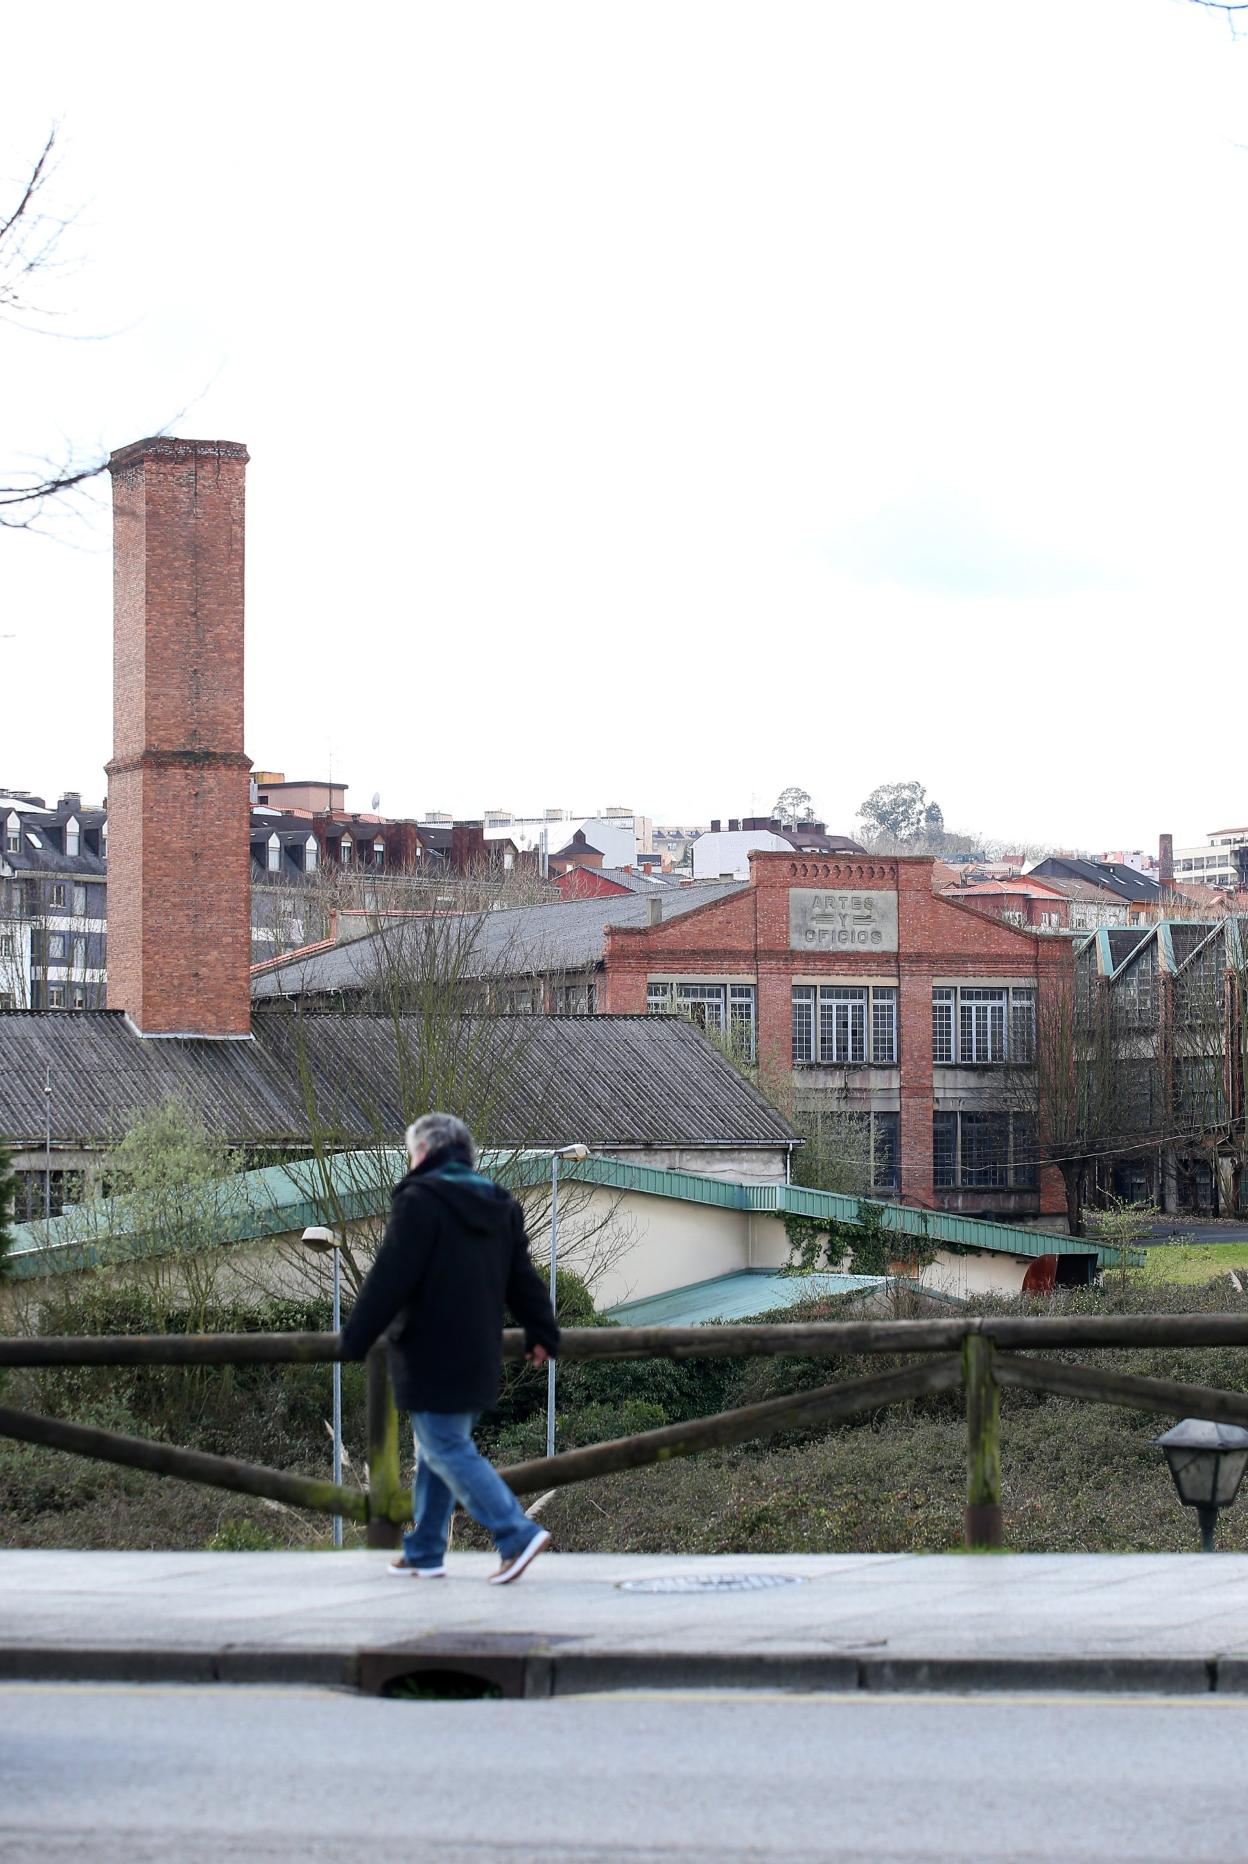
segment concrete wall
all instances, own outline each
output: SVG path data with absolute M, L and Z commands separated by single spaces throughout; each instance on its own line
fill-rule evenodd
M 597 1155 L 615 1157 L 623 1163 L 681 1172 L 735 1182 L 760 1183 L 784 1183 L 788 1181 L 787 1163 L 788 1155 L 784 1147 L 670 1147 L 634 1150 L 604 1147 L 594 1148 Z

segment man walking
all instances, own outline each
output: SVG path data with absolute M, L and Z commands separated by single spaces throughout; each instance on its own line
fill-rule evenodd
M 389 1328 L 390 1365 L 397 1403 L 410 1412 L 418 1460 L 413 1492 L 414 1530 L 404 1535 L 402 1556 L 391 1563 L 390 1572 L 420 1578 L 442 1578 L 451 1513 L 457 1501 L 491 1533 L 502 1560 L 489 1583 L 506 1584 L 518 1578 L 550 1541 L 550 1534 L 525 1515 L 516 1497 L 474 1445 L 472 1433 L 480 1413 L 497 1402 L 501 1372 L 501 1334 L 505 1305 L 525 1329 L 526 1357 L 538 1364 L 557 1354 L 560 1334 L 547 1291 L 531 1264 L 520 1206 L 509 1193 L 476 1172 L 473 1142 L 465 1124 L 448 1114 L 430 1113 L 408 1127 L 405 1137 L 410 1169 L 394 1192 L 385 1236 L 342 1333 L 343 1358 L 362 1359 L 378 1336 Z

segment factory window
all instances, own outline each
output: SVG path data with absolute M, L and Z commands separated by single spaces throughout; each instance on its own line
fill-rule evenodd
M 937 1065 L 975 1065 L 1033 1061 L 1035 1038 L 1035 992 L 1033 987 L 937 986 L 932 991 L 932 1036 L 933 1062 Z
M 819 1062 L 827 1066 L 861 1065 L 869 1060 L 876 1065 L 894 1065 L 897 1058 L 897 988 L 889 986 L 800 985 L 792 987 L 792 1059 L 795 1064 Z M 868 1029 L 871 1035 L 868 1055 Z
M 933 1117 L 933 1185 L 939 1189 L 1001 1189 L 1034 1187 L 1037 1176 L 1036 1133 L 1034 1119 L 1028 1115 L 996 1111 L 975 1113 L 936 1112 Z
M 746 1059 L 754 1060 L 756 1016 L 754 984 L 713 984 L 676 981 L 651 981 L 647 988 L 647 1008 L 650 1013 L 680 1013 L 705 1030 L 718 1034 L 729 1032 L 735 1045 Z

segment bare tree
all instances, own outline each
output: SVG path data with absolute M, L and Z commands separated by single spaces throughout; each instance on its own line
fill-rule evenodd
M 549 1221 L 550 1184 L 544 1171 L 535 1183 L 526 1158 L 534 1149 L 567 1141 L 549 1110 L 562 1099 L 545 1014 L 559 999 L 563 975 L 542 936 L 540 911 L 526 914 L 513 932 L 506 914 L 489 906 L 456 911 L 426 896 L 424 911 L 387 912 L 361 950 L 354 988 L 336 1003 L 323 998 L 312 1012 L 298 1005 L 273 1013 L 287 1018 L 284 1043 L 301 1086 L 308 1125 L 310 1160 L 287 1168 L 291 1176 L 314 1184 L 318 1201 L 346 1242 L 342 1260 L 349 1288 L 358 1287 L 384 1232 L 389 1190 L 406 1168 L 400 1150 L 404 1126 L 431 1110 L 452 1111 L 468 1125 L 479 1145 L 494 1155 L 492 1168 L 521 1200 L 531 1233 L 540 1233 Z M 572 1169 L 560 1204 L 568 1224 L 568 1264 L 591 1288 L 633 1246 L 631 1232 L 618 1218 L 618 1201 L 577 1180 Z M 323 1266 L 301 1254 L 288 1265 L 304 1278 L 320 1279 Z M 456 889 L 472 895 L 471 878 Z
M 52 211 L 47 191 L 55 173 L 55 154 L 58 131 L 54 124 L 31 168 L 15 185 L 8 205 L 0 208 L 0 319 L 25 329 L 39 328 L 45 335 L 54 311 L 38 298 L 39 283 L 65 268 L 60 246 L 72 220 Z M 34 528 L 50 503 L 82 490 L 107 469 L 107 455 L 82 459 L 71 451 L 57 463 L 45 459 L 28 469 L 10 468 L 0 479 L 0 526 L 17 529 Z

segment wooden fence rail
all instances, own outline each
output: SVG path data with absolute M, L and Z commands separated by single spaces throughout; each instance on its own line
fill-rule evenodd
M 565 1329 L 560 1357 L 573 1360 L 655 1357 L 929 1355 L 894 1371 L 839 1382 L 502 1469 L 515 1493 L 532 1493 L 819 1423 L 826 1423 L 965 1386 L 967 1428 L 966 1540 L 971 1547 L 1002 1544 L 998 1391 L 1002 1386 L 1174 1416 L 1189 1415 L 1248 1425 L 1248 1394 L 1021 1356 L 1026 1348 L 1248 1346 L 1248 1316 L 1215 1315 L 974 1317 L 935 1320 L 654 1328 Z M 384 1343 L 369 1352 L 367 1376 L 368 1491 L 0 1406 L 0 1436 L 331 1514 L 364 1523 L 369 1545 L 394 1546 L 411 1504 L 400 1481 L 399 1422 L 392 1396 Z M 245 1334 L 0 1338 L 0 1366 L 28 1367 L 131 1365 L 321 1364 L 342 1358 L 338 1334 Z M 504 1355 L 513 1360 L 523 1353 L 523 1337 L 515 1331 L 504 1334 Z
M 957 1319 L 628 1328 L 565 1328 L 560 1354 L 564 1360 L 771 1356 L 777 1355 L 828 1356 L 882 1353 L 959 1352 L 966 1337 L 980 1334 L 998 1348 L 1177 1347 L 1248 1346 L 1248 1314 L 967 1317 Z M 246 1333 L 239 1334 L 0 1337 L 0 1367 L 281 1363 L 331 1363 L 341 1357 L 339 1336 L 328 1333 Z M 503 1358 L 516 1361 L 524 1356 L 523 1334 L 509 1329 L 503 1333 Z

